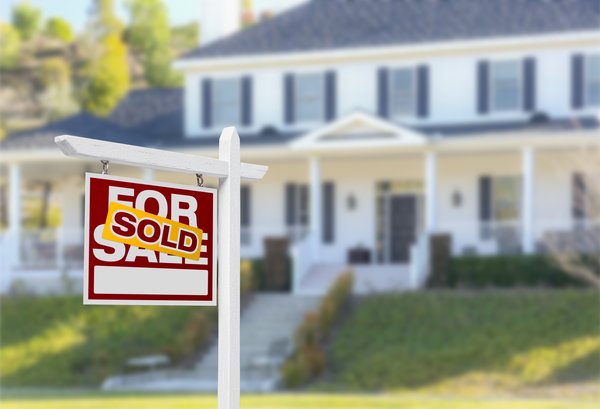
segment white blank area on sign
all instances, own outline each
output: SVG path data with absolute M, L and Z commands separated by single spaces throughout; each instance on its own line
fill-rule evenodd
M 94 271 L 94 292 L 98 294 L 175 295 L 207 295 L 209 282 L 208 277 L 208 270 L 186 269 L 149 268 L 137 267 L 95 266 Z

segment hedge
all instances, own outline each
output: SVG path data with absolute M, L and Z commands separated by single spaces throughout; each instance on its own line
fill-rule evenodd
M 338 277 L 322 301 L 318 309 L 307 314 L 303 322 L 297 330 L 295 338 L 295 352 L 282 368 L 282 380 L 285 387 L 295 388 L 306 384 L 310 379 L 314 379 L 322 373 L 325 367 L 325 353 L 323 344 L 340 314 L 343 307 L 351 295 L 354 283 L 353 273 L 349 271 Z
M 564 287 L 581 287 L 585 285 L 566 273 L 547 256 L 541 255 L 498 255 L 496 256 L 466 256 L 456 257 L 451 260 L 446 282 L 446 286 L 452 288 L 499 288 L 522 287 L 549 287 L 553 288 Z

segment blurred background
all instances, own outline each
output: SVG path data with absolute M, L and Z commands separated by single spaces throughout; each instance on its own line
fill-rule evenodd
M 84 172 L 102 172 L 100 162 L 65 158 L 54 145 L 53 137 L 66 134 L 216 157 L 219 132 L 226 126 L 236 126 L 241 137 L 243 161 L 270 166 L 266 179 L 241 186 L 242 318 L 241 377 L 242 407 L 371 408 L 596 408 L 600 399 L 600 42 L 598 0 L 162 0 L 4 1 L 0 5 L 0 400 L 6 408 L 101 407 L 216 407 L 217 313 L 215 308 L 82 306 Z M 109 174 L 192 185 L 195 177 L 112 164 Z M 217 186 L 217 180 L 206 177 L 206 186 Z

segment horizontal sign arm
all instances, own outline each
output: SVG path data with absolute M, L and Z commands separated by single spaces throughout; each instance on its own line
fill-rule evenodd
M 104 160 L 129 165 L 145 167 L 162 170 L 192 173 L 200 173 L 207 176 L 224 177 L 228 176 L 228 165 L 226 161 L 206 157 L 174 152 L 85 138 L 68 135 L 60 135 L 55 138 L 55 142 L 66 156 Z M 241 163 L 241 177 L 245 179 L 262 179 L 268 170 L 267 166 L 262 165 Z M 225 128 L 224 133 L 228 130 L 233 128 Z

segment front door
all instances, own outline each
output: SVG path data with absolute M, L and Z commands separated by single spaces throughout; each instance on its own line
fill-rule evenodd
M 410 255 L 410 248 L 416 239 L 417 211 L 417 201 L 415 196 L 411 195 L 398 195 L 389 197 L 389 232 L 388 236 L 389 254 L 389 261 L 393 263 L 404 263 L 409 261 Z

